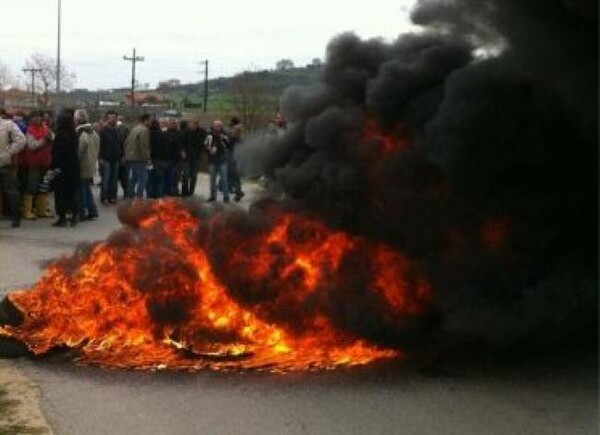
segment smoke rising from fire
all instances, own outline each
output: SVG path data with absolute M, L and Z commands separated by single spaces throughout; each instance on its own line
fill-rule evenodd
M 488 0 L 420 0 L 412 16 L 423 31 L 404 35 L 391 43 L 343 34 L 331 40 L 319 84 L 287 90 L 281 104 L 291 126 L 282 138 L 257 138 L 237 149 L 245 173 L 264 173 L 269 178 L 270 198 L 256 202 L 246 211 L 233 207 L 219 208 L 172 200 L 133 202 L 118 210 L 123 227 L 105 242 L 87 247 L 49 266 L 44 277 L 30 291 L 13 293 L 9 300 L 25 314 L 21 325 L 7 325 L 0 333 L 24 341 L 35 354 L 64 344 L 79 350 L 84 360 L 117 367 L 240 368 L 272 368 L 297 370 L 355 365 L 462 338 L 480 340 L 496 346 L 590 342 L 597 330 L 597 4 L 583 1 Z
M 441 322 L 436 335 L 466 335 L 504 346 L 529 339 L 539 343 L 552 343 L 595 334 L 597 322 L 597 3 L 591 1 L 475 0 L 425 0 L 418 2 L 411 16 L 423 31 L 402 35 L 396 41 L 362 40 L 352 34 L 342 34 L 330 42 L 320 84 L 287 90 L 281 104 L 292 125 L 284 138 L 250 142 L 238 155 L 248 172 L 264 170 L 271 179 L 272 190 L 294 206 L 313 212 L 335 227 L 388 243 L 414 261 L 431 278 Z

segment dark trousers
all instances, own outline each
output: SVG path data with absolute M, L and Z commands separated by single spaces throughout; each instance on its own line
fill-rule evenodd
M 6 196 L 13 220 L 14 221 L 20 220 L 21 216 L 21 211 L 20 207 L 21 199 L 21 194 L 19 189 L 19 185 L 16 168 L 9 166 L 0 168 L 0 195 L 4 195 Z
M 38 186 L 44 175 L 46 171 L 45 169 L 35 168 L 27 168 L 25 177 L 26 183 L 24 187 L 24 191 L 26 195 L 31 195 L 33 196 L 37 194 L 38 190 Z
M 154 160 L 153 163 L 153 168 L 149 176 L 149 192 L 148 196 L 152 198 L 160 198 L 164 197 L 167 191 L 167 180 L 168 162 L 164 160 Z
M 242 195 L 241 183 L 241 179 L 237 163 L 233 155 L 233 153 L 229 153 L 227 157 L 228 163 L 229 188 L 233 192 L 238 195 Z
M 79 201 L 78 206 L 79 214 L 82 219 L 86 216 L 86 210 L 87 212 L 87 216 L 97 216 L 98 214 L 97 208 L 93 196 L 92 189 L 93 179 L 81 179 L 79 187 Z
M 77 182 L 74 180 L 70 181 L 62 179 L 56 181 L 54 188 L 55 206 L 56 212 L 60 219 L 66 219 L 67 214 L 71 214 L 74 218 L 79 213 L 78 206 L 78 189 Z
M 102 161 L 100 169 L 101 169 L 101 176 L 102 180 L 101 189 L 101 201 L 112 200 L 116 200 L 117 198 L 118 183 L 119 173 L 119 163 L 117 160 L 116 162 Z
M 194 195 L 195 191 L 196 185 L 199 169 L 199 160 L 191 161 L 185 163 L 183 169 L 182 196 L 190 196 Z
M 165 180 L 164 178 L 165 185 L 164 190 L 164 194 L 168 196 L 175 196 L 177 193 L 177 189 L 176 182 L 177 178 L 176 163 L 172 161 L 168 161 L 165 172 Z

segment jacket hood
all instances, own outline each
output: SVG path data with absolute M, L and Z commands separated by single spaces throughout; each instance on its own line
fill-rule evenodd
M 78 133 L 82 132 L 91 133 L 93 130 L 93 128 L 91 124 L 89 123 L 84 123 L 86 124 L 82 124 L 76 127 L 76 132 Z

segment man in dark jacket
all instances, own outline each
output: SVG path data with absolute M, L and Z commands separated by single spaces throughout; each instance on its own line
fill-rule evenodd
M 117 123 L 116 128 L 119 133 L 123 139 L 123 157 L 124 155 L 124 144 L 129 134 L 129 128 L 125 122 L 125 118 L 120 114 L 117 118 Z M 128 176 L 128 168 L 124 163 L 122 159 L 119 166 L 119 173 L 118 177 L 125 197 L 126 197 Z
M 52 150 L 52 158 L 51 169 L 54 175 L 52 183 L 54 190 L 56 212 L 58 216 L 58 220 L 52 225 L 56 227 L 63 227 L 67 225 L 67 215 L 70 214 L 70 225 L 75 226 L 77 222 L 79 212 L 77 195 L 80 182 L 80 165 L 77 134 L 75 128 L 73 112 L 69 110 L 62 110 L 58 117 L 57 124 L 57 130 Z
M 150 151 L 152 166 L 149 174 L 148 189 L 148 198 L 160 198 L 164 196 L 165 174 L 168 156 L 166 150 L 164 136 L 164 134 L 161 129 L 159 121 L 155 118 L 153 118 L 150 123 L 149 127 L 150 135 Z
M 124 138 L 117 127 L 117 113 L 113 111 L 108 111 L 105 116 L 105 122 L 104 126 L 100 131 L 100 148 L 99 157 L 102 182 L 101 189 L 101 201 L 103 205 L 116 204 L 120 162 L 123 155 L 123 148 Z
M 164 133 L 165 144 L 167 151 L 167 167 L 165 177 L 165 195 L 175 196 L 178 195 L 176 170 L 184 155 L 183 144 L 183 139 L 176 118 L 169 118 L 167 122 L 167 129 Z
M 191 121 L 188 128 L 184 133 L 184 148 L 182 196 L 190 196 L 194 195 L 201 157 L 204 150 L 204 142 L 207 135 L 205 130 L 201 127 L 197 121 Z

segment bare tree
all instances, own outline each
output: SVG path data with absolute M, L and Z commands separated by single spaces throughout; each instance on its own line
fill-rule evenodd
M 276 64 L 276 69 L 280 71 L 285 71 L 294 68 L 295 65 L 291 59 L 280 59 Z
M 14 76 L 9 66 L 0 61 L 0 107 L 3 107 L 5 103 L 5 92 L 8 87 L 13 84 L 14 80 Z
M 231 98 L 232 105 L 243 123 L 247 129 L 252 130 L 259 128 L 267 120 L 268 120 L 277 107 L 277 98 L 269 88 L 264 80 L 261 80 L 260 73 L 256 72 L 247 71 L 233 77 L 232 81 Z
M 41 70 L 36 77 L 41 81 L 43 89 L 43 104 L 48 106 L 50 90 L 56 87 L 57 74 L 56 67 L 57 62 L 55 58 L 38 53 L 34 53 L 26 62 L 26 68 L 35 68 Z M 65 66 L 61 64 L 61 89 L 69 90 L 73 88 L 76 78 L 75 74 L 69 71 Z

